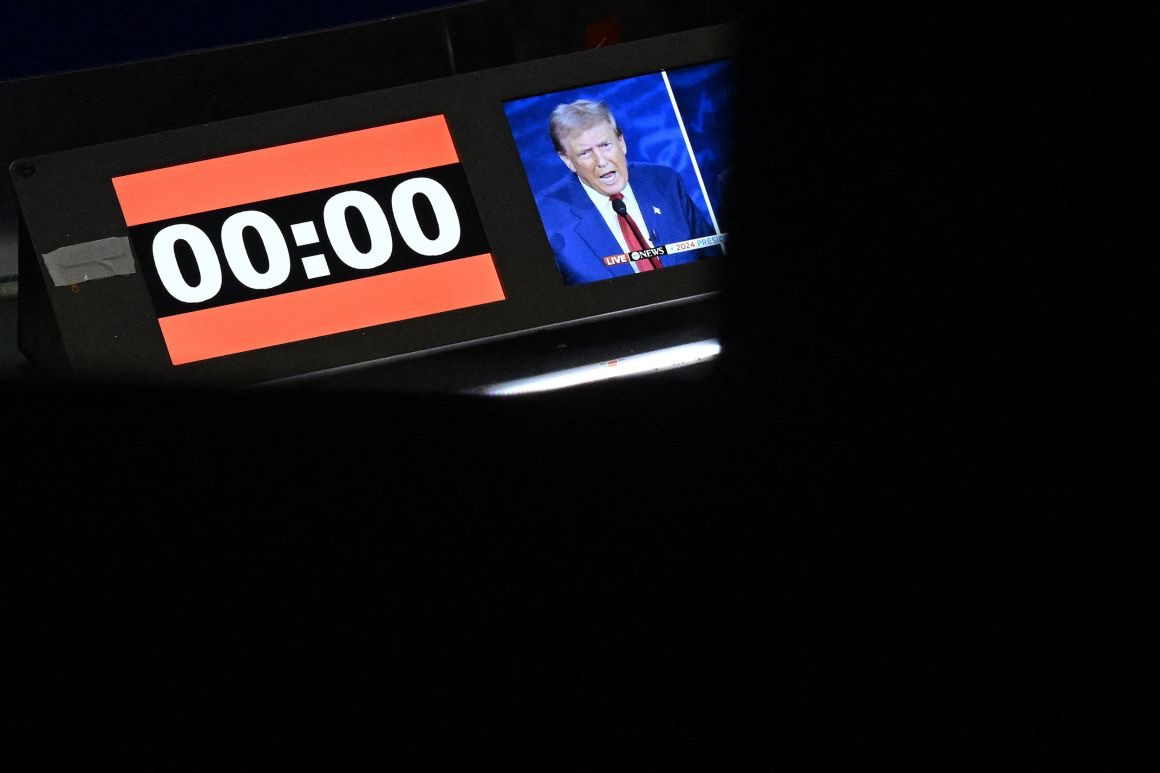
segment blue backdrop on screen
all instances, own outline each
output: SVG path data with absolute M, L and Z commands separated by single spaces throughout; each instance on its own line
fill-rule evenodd
M 655 73 L 510 101 L 505 104 L 505 111 L 534 195 L 571 173 L 559 159 L 548 132 L 548 118 L 555 106 L 581 98 L 605 100 L 616 117 L 626 140 L 628 161 L 664 164 L 681 174 L 693 202 L 709 217 L 709 211 L 662 75 Z M 721 231 L 727 230 L 719 212 L 730 160 L 732 130 L 730 118 L 733 82 L 731 62 L 725 60 L 668 71 L 670 83 Z
M 724 197 L 728 177 L 732 162 L 733 112 L 733 91 L 735 82 L 732 61 L 722 60 L 708 64 L 669 70 L 669 80 L 681 112 L 700 171 L 720 228 L 725 231 Z

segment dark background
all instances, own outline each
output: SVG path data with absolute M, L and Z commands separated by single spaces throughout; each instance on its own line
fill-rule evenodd
M 6 639 L 6 726 L 20 729 L 29 770 L 65 759 L 151 769 L 187 762 L 237 770 L 305 761 L 465 758 L 474 768 L 526 763 L 556 769 L 736 768 L 755 753 L 784 768 L 1026 766 L 1092 752 L 1110 769 L 1141 746 L 1155 694 L 1143 686 L 1134 624 L 1152 609 L 1140 515 L 1153 510 L 1154 435 L 1155 325 L 1147 315 L 1156 270 L 1130 271 L 1156 239 L 1132 227 L 1143 208 L 1115 195 L 1140 179 L 1151 19 L 1108 18 L 1057 9 L 805 10 L 743 12 L 734 219 L 721 365 L 710 379 L 659 377 L 512 402 L 394 394 L 157 393 L 73 384 L 5 385 L 8 499 L 4 512 Z M 491 36 L 528 55 L 562 39 L 550 24 L 576 22 L 575 7 L 544 3 L 521 25 Z M 133 15 L 87 3 L 94 57 L 118 59 Z M 622 2 L 623 21 L 654 18 L 651 4 Z M 52 743 L 28 742 L 46 728 Z
M 184 8 L 136 0 L 122 0 L 116 3 L 81 0 L 47 0 L 43 2 L 15 4 L 6 11 L 4 44 L 0 59 L 0 79 L 27 77 L 85 68 L 113 65 L 199 50 L 243 44 L 458 4 L 436 0 L 343 0 L 331 3 L 298 2 L 206 0 Z

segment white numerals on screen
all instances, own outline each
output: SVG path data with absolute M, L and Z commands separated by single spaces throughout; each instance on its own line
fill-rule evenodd
M 273 218 L 259 211 L 249 210 L 231 215 L 222 225 L 222 243 L 226 260 L 235 277 L 245 286 L 256 290 L 271 289 L 283 283 L 289 276 L 291 268 L 290 255 L 284 236 Z M 269 260 L 269 268 L 262 274 L 256 270 L 251 260 L 244 242 L 243 233 L 245 228 L 254 228 L 260 237 Z
M 280 286 L 291 276 L 292 261 L 284 230 L 274 218 L 258 210 L 245 210 L 229 216 L 221 226 L 221 244 L 226 263 L 236 280 L 251 290 L 268 290 Z M 344 265 L 357 270 L 377 269 L 390 259 L 394 245 L 387 213 L 373 196 L 353 189 L 335 194 L 324 204 L 322 217 L 325 239 L 334 254 Z M 166 226 L 154 236 L 152 251 L 159 279 L 170 295 L 178 301 L 193 304 L 210 300 L 221 290 L 223 281 L 221 261 L 210 236 L 195 225 L 182 223 Z M 391 197 L 391 211 L 399 234 L 408 247 L 419 255 L 430 257 L 448 254 L 461 240 L 461 224 L 453 199 L 440 183 L 430 178 L 416 177 L 398 184 Z M 430 239 L 420 226 L 414 202 L 417 196 L 425 197 L 435 215 L 437 235 Z M 245 243 L 246 229 L 253 229 L 261 243 L 269 263 L 265 271 L 258 271 Z M 193 285 L 182 272 L 177 260 L 177 243 L 184 242 L 193 255 L 199 276 Z M 314 221 L 288 224 L 299 246 L 317 241 Z M 323 255 L 302 258 L 308 279 L 329 275 Z M 360 217 L 369 237 L 369 246 L 361 250 L 352 237 L 348 217 Z
M 437 182 L 429 178 L 413 178 L 402 183 L 393 191 L 391 205 L 401 235 L 410 248 L 423 256 L 434 256 L 444 254 L 454 248 L 459 242 L 461 234 L 460 224 L 454 203 L 446 190 Z M 438 226 L 438 236 L 433 240 L 429 240 L 420 228 L 415 210 L 414 199 L 415 195 L 423 195 L 428 199 L 435 213 Z
M 222 283 L 222 273 L 219 259 L 211 240 L 201 229 L 189 224 L 175 224 L 165 228 L 156 235 L 153 242 L 153 255 L 159 277 L 168 292 L 177 300 L 186 303 L 198 303 L 211 299 L 220 291 Z M 183 241 L 192 249 L 201 278 L 197 285 L 190 285 L 182 274 L 176 258 L 175 248 L 178 241 Z
M 332 248 L 342 262 L 354 269 L 373 269 L 385 263 L 392 254 L 393 242 L 387 218 L 382 208 L 374 198 L 360 191 L 347 191 L 335 195 L 326 202 L 323 215 L 324 226 Z M 348 208 L 356 209 L 364 221 L 369 232 L 371 244 L 366 252 L 359 251 L 350 236 L 346 215 Z

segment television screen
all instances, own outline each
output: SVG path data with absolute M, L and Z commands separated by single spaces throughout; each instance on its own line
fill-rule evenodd
M 727 214 L 723 197 L 729 172 L 733 81 L 731 60 L 719 60 L 507 101 L 503 106 L 545 231 L 564 284 L 575 285 L 633 275 L 725 254 Z

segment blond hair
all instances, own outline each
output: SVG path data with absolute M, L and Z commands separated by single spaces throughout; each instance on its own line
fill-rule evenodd
M 564 153 L 562 138 L 578 131 L 584 131 L 607 120 L 617 137 L 622 136 L 622 131 L 618 126 L 615 117 L 606 103 L 600 100 L 581 99 L 572 102 L 558 105 L 553 111 L 549 119 L 549 132 L 554 146 L 558 153 Z

